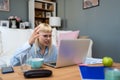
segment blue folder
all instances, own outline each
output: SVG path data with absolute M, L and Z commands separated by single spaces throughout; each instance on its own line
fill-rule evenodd
M 104 68 L 106 67 L 102 66 L 79 66 L 79 67 L 81 74 L 82 80 L 104 80 Z

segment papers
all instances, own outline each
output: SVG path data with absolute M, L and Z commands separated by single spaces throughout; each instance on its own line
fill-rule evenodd
M 102 63 L 102 59 L 98 58 L 86 58 L 85 62 L 83 63 L 86 64 L 91 64 Z
M 102 66 L 89 66 L 81 65 L 83 66 L 79 66 L 80 73 L 82 78 L 82 80 L 104 80 L 104 68 L 106 67 Z

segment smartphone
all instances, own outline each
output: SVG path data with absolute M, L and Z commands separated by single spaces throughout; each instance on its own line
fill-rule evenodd
M 1 70 L 2 74 L 11 73 L 13 73 L 14 72 L 13 67 L 2 67 Z

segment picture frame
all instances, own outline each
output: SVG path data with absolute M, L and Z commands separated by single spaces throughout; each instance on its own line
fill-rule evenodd
M 48 18 L 52 16 L 51 13 L 52 12 L 46 12 L 46 18 Z
M 9 11 L 9 0 L 0 0 L 0 11 Z
M 21 23 L 20 24 L 20 29 L 25 29 L 25 23 L 23 22 Z
M 0 26 L 3 27 L 9 28 L 9 21 L 7 20 L 1 20 L 0 22 Z
M 87 9 L 99 6 L 99 0 L 83 0 L 83 9 Z

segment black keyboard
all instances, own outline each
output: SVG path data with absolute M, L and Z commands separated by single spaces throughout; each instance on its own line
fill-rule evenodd
M 52 65 L 56 66 L 56 63 L 49 63 Z

